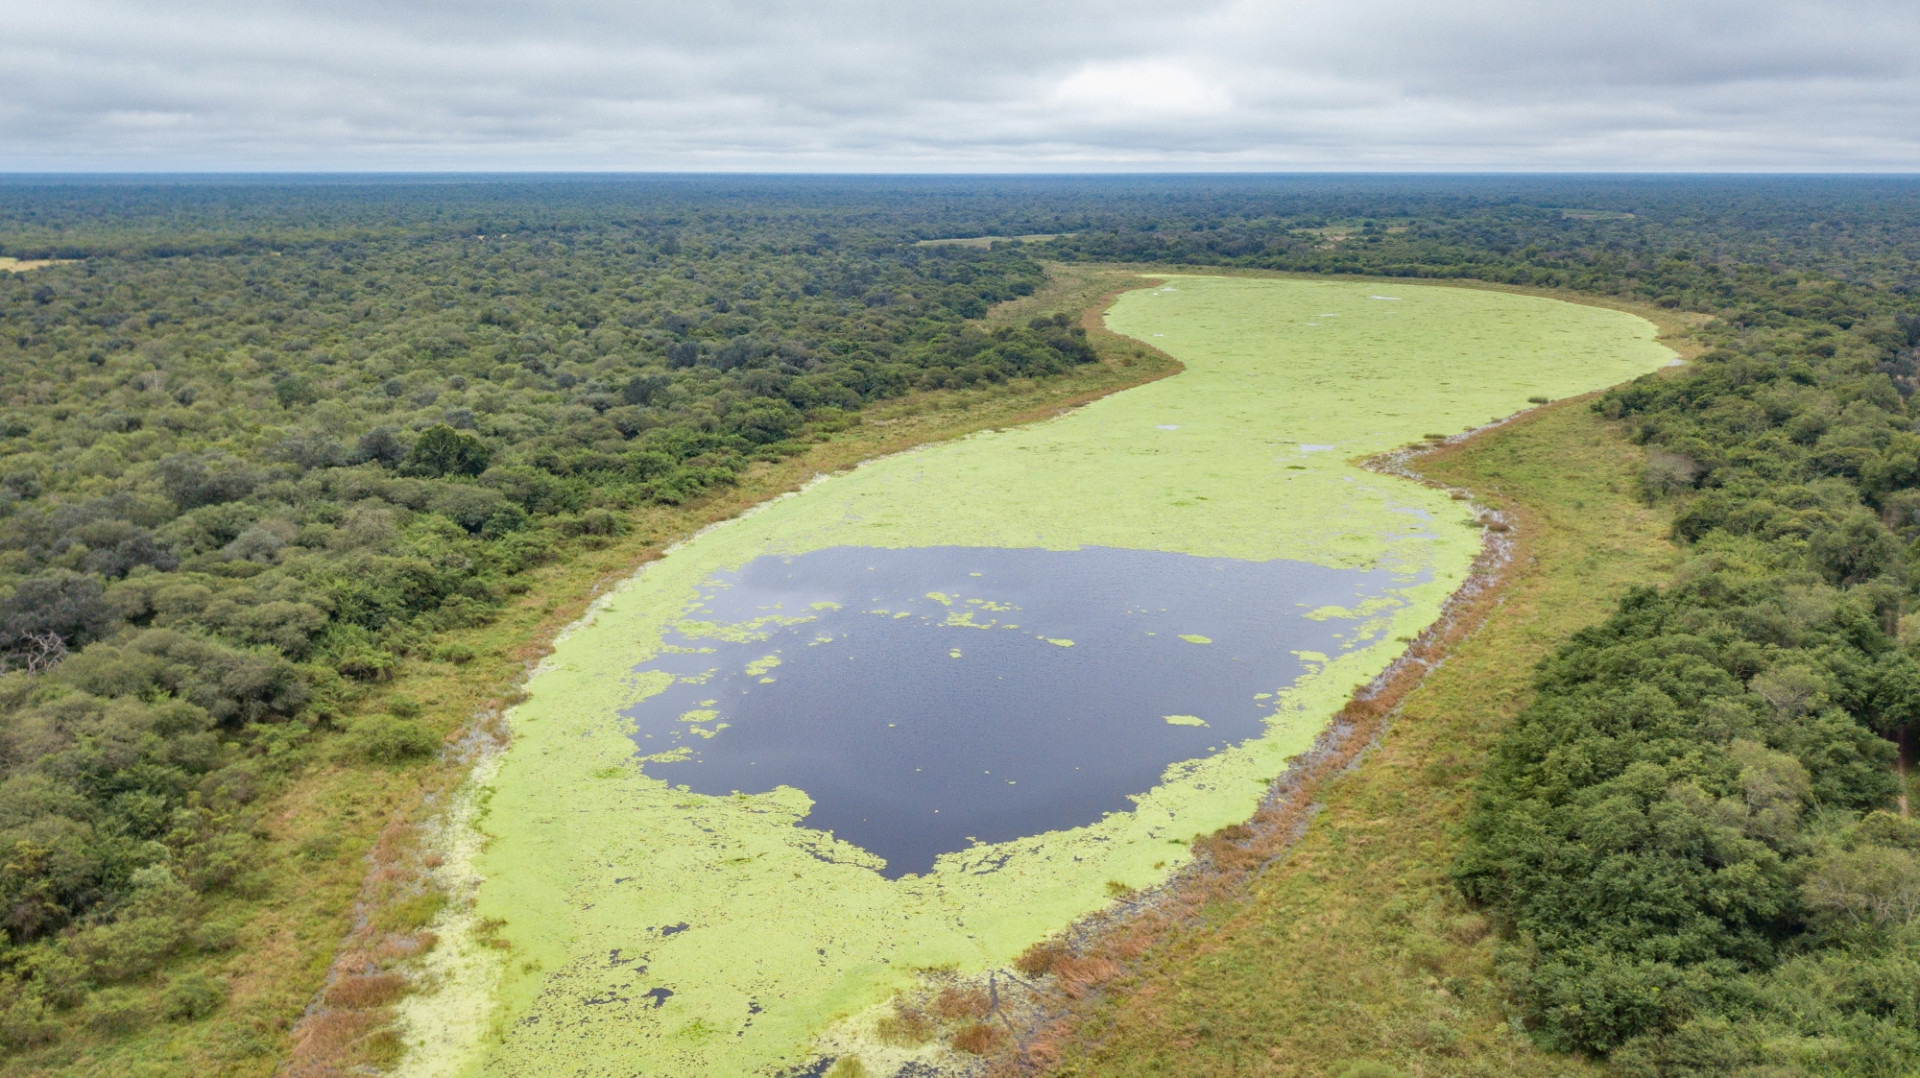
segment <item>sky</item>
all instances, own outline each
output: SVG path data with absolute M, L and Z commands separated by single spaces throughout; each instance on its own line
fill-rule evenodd
M 0 0 L 0 171 L 562 170 L 607 171 L 1231 171 L 1235 170 L 1920 171 L 1920 3 L 1913 0 L 936 0 L 300 0 Z

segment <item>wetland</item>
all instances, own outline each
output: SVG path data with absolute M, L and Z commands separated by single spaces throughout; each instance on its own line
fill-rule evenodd
M 1548 399 L 1613 385 L 1671 361 L 1648 322 L 1614 311 L 1504 293 L 1415 285 L 1178 276 L 1121 296 L 1106 322 L 1181 359 L 1186 371 L 1050 420 L 883 458 L 703 533 L 615 589 L 557 646 L 513 716 L 515 742 L 484 784 L 475 921 L 494 928 L 500 959 L 467 964 L 403 1010 L 416 1037 L 477 1006 L 492 1022 L 463 1049 L 409 1060 L 413 1072 L 738 1074 L 806 1065 L 824 1035 L 859 1045 L 875 1011 L 925 969 L 983 972 L 1110 901 L 1114 891 L 1153 886 L 1184 863 L 1192 837 L 1242 819 L 1353 688 L 1380 672 L 1462 582 L 1481 537 L 1472 508 L 1433 489 L 1366 471 L 1355 462 L 1438 432 L 1467 430 Z M 872 1043 L 860 1053 L 883 1069 L 941 1053 Z

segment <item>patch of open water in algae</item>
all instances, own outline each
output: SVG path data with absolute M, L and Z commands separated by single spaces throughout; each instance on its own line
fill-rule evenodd
M 401 1074 L 740 1076 L 796 1066 L 933 966 L 973 973 L 1005 965 L 1026 946 L 1111 901 L 1109 884 L 1151 887 L 1185 862 L 1193 836 L 1246 818 L 1289 757 L 1305 749 L 1352 688 L 1380 671 L 1462 582 L 1479 544 L 1469 508 L 1439 492 L 1355 468 L 1354 459 L 1517 412 L 1535 395 L 1559 398 L 1624 381 L 1670 361 L 1647 322 L 1619 312 L 1499 293 L 1424 285 L 1183 277 L 1120 298 L 1107 325 L 1163 348 L 1186 364 L 1185 373 L 1094 402 L 1052 421 L 925 447 L 834 476 L 693 539 L 624 583 L 558 643 L 511 717 L 514 743 L 469 799 L 484 849 L 448 858 L 448 877 L 481 879 L 472 906 L 456 902 L 431 962 L 442 989 L 402 1001 L 410 1041 L 434 1047 L 407 1055 Z M 1177 761 L 1093 822 L 941 852 L 931 870 L 887 879 L 874 852 L 810 824 L 836 812 L 834 798 L 788 783 L 706 795 L 694 786 L 699 765 L 667 758 L 720 744 L 749 725 L 715 718 L 683 724 L 717 732 L 656 753 L 635 754 L 647 701 L 678 690 L 675 675 L 654 667 L 674 643 L 727 650 L 726 677 L 770 655 L 798 616 L 855 625 L 871 604 L 728 621 L 692 608 L 755 562 L 844 548 L 944 548 L 1069 552 L 1094 548 L 1387 574 L 1375 598 L 1320 612 L 1340 643 L 1260 671 L 1274 700 L 1260 737 L 1204 741 L 1219 750 Z M 1000 631 L 1075 640 L 1071 649 L 1025 637 L 1022 647 L 1118 652 L 1022 612 L 1004 612 L 1021 630 L 950 628 L 963 666 Z M 1206 711 L 1168 707 L 1165 734 L 1222 734 Z M 459 945 L 459 925 L 492 921 L 505 948 Z M 1169 624 L 1184 646 L 1219 649 L 1223 634 Z M 996 701 L 985 723 L 1042 722 Z M 983 599 L 958 582 L 924 590 Z M 759 668 L 779 687 L 785 666 Z
M 1290 683 L 1316 664 L 1301 656 L 1340 650 L 1350 623 L 1314 614 L 1328 608 L 1395 607 L 1394 574 L 1275 560 L 1260 562 L 1142 550 L 834 547 L 795 556 L 761 558 L 711 580 L 702 600 L 665 637 L 661 653 L 638 669 L 674 675 L 672 686 L 628 710 L 641 751 L 657 756 L 647 773 L 702 794 L 762 793 L 783 785 L 804 791 L 814 803 L 803 823 L 883 858 L 885 877 L 928 872 L 943 853 L 1091 824 L 1158 784 L 1167 767 L 1264 734 L 1278 684 Z

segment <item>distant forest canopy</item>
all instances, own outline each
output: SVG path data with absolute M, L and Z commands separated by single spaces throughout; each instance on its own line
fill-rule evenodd
M 842 426 L 866 403 L 912 391 L 1054 375 L 1095 358 L 1070 314 L 994 329 L 977 322 L 992 304 L 1038 288 L 1045 260 L 1096 260 L 1485 280 L 1577 288 L 1714 314 L 1700 362 L 1609 394 L 1602 406 L 1651 450 L 1645 496 L 1673 502 L 1691 559 L 1674 586 L 1638 595 L 1542 669 L 1540 697 L 1492 760 L 1458 878 L 1508 929 L 1517 1020 L 1547 1046 L 1609 1054 L 1629 1074 L 1708 1074 L 1762 1066 L 1867 1075 L 1920 1063 L 1920 837 L 1898 812 L 1898 749 L 1920 714 L 1920 441 L 1909 402 L 1920 369 L 1920 181 L 1867 178 L 1209 177 L 200 178 L 0 181 L 0 257 L 73 261 L 0 276 L 0 837 L 0 1049 L 18 1051 L 111 1023 L 97 1015 L 235 935 L 204 916 L 211 900 L 267 894 L 255 818 L 277 787 L 334 742 L 371 766 L 403 763 L 436 747 L 407 714 L 347 718 L 403 656 L 465 662 L 443 633 L 487 620 L 558 540 L 614 533 L 635 505 L 686 502 Z M 220 1007 L 219 985 L 183 976 L 145 1016 L 193 1018 Z M 917 245 L 928 238 L 1056 234 L 1027 244 Z

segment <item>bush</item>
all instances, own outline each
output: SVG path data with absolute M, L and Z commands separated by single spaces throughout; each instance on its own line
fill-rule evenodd
M 574 536 L 611 536 L 619 534 L 624 530 L 620 519 L 607 509 L 597 507 L 588 509 L 571 519 L 561 521 L 561 530 L 566 534 Z
M 110 1035 L 124 1035 L 146 1023 L 147 1012 L 144 1002 L 138 994 L 123 988 L 108 988 L 95 993 L 89 1002 L 85 1018 L 86 1024 L 96 1031 Z
M 172 913 L 136 913 L 125 914 L 116 922 L 87 929 L 74 937 L 72 947 L 91 963 L 94 977 L 105 983 L 123 982 L 146 975 L 176 954 L 187 936 L 186 925 Z
M 228 988 L 224 980 L 195 971 L 180 974 L 172 978 L 162 996 L 160 1009 L 162 1016 L 171 1021 L 184 1022 L 205 1017 L 221 1007 L 227 998 Z
M 206 954 L 222 953 L 233 950 L 239 944 L 239 927 L 235 922 L 223 920 L 208 920 L 196 926 L 191 933 L 191 942 L 195 949 Z
M 39 994 L 16 984 L 0 984 L 0 1049 L 18 1051 L 51 1041 L 59 1032 L 60 1025 L 53 1017 Z
M 363 1010 L 383 1006 L 398 998 L 404 991 L 405 981 L 401 974 L 393 972 L 365 975 L 343 975 L 326 990 L 325 1000 L 329 1006 L 353 1010 Z
M 437 660 L 455 665 L 463 665 L 472 661 L 477 656 L 472 648 L 463 644 L 446 644 L 436 649 L 434 655 Z
M 1041 976 L 1051 972 L 1056 964 L 1068 955 L 1065 946 L 1057 941 L 1047 940 L 1033 944 L 1014 960 L 1015 969 L 1029 976 Z
M 413 721 L 390 715 L 376 715 L 355 720 L 345 735 L 345 742 L 352 753 L 370 762 L 386 765 L 398 764 L 430 755 L 439 747 L 440 739 Z

